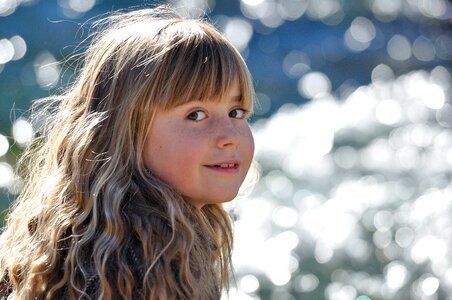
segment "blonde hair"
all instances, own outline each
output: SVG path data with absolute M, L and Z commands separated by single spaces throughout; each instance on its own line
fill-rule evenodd
M 26 152 L 21 163 L 25 184 L 23 191 L 11 208 L 4 231 L 0 238 L 0 296 L 24 299 L 49 299 L 57 297 L 64 290 L 69 299 L 86 298 L 86 287 L 94 274 L 99 286 L 98 297 L 104 299 L 122 298 L 131 299 L 139 288 L 142 299 L 218 299 L 229 281 L 232 238 L 230 218 L 221 205 L 207 205 L 198 210 L 188 204 L 176 191 L 145 168 L 142 156 L 145 139 L 156 111 L 167 109 L 192 100 L 215 101 L 221 98 L 238 78 L 245 108 L 252 109 L 253 88 L 247 68 L 238 51 L 213 27 L 204 21 L 184 19 L 167 8 L 149 8 L 114 14 L 94 24 L 97 29 L 85 54 L 84 64 L 76 80 L 64 94 L 37 103 L 42 106 L 35 116 L 47 115 L 41 134 Z M 135 268 L 137 258 L 142 269 Z

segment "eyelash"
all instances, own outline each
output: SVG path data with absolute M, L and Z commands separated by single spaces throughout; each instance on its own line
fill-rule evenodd
M 199 120 L 195 117 L 194 119 L 190 117 L 193 116 L 196 114 L 203 113 L 205 115 L 207 114 L 201 110 L 196 110 L 198 111 L 194 111 L 188 114 L 186 118 L 189 120 L 197 122 L 202 121 L 200 120 Z M 202 118 L 205 119 L 205 118 L 206 117 Z
M 228 115 L 231 117 L 237 119 L 247 119 L 249 114 L 249 111 L 245 109 L 241 108 L 236 108 L 232 110 L 231 110 Z M 207 116 L 207 115 L 204 111 L 200 110 L 196 110 L 188 114 L 186 118 L 189 120 L 197 122 L 204 120 Z M 240 111 L 242 112 L 242 116 L 240 117 L 232 117 L 231 114 L 231 113 L 235 111 Z M 206 116 L 200 120 L 199 121 L 196 117 L 194 118 L 191 117 L 195 115 L 195 114 L 199 114 L 197 113 L 202 113 Z
M 232 115 L 230 114 L 234 111 L 241 111 L 243 115 L 242 116 L 237 118 L 237 117 L 234 118 L 239 119 L 247 119 L 248 115 L 249 115 L 249 111 L 245 109 L 241 108 L 236 108 L 232 110 L 229 114 L 230 117 Z

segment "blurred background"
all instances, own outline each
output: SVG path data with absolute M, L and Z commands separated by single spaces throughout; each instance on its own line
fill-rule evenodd
M 332 299 L 452 299 L 452 105 L 451 100 L 452 34 L 452 4 L 445 0 L 188 0 L 168 1 L 196 16 L 203 12 L 240 50 L 247 62 L 254 79 L 258 101 L 255 114 L 251 121 L 256 141 L 256 160 L 261 173 L 260 181 L 233 205 L 235 220 L 235 248 L 233 257 L 236 274 L 236 284 L 225 299 L 255 300 Z M 80 26 L 90 18 L 120 8 L 153 3 L 149 1 L 78 0 L 40 1 L 36 0 L 0 0 L 0 207 L 2 214 L 21 189 L 21 179 L 14 173 L 16 160 L 35 134 L 26 114 L 32 100 L 53 94 L 71 80 L 70 56 L 77 52 L 77 46 L 86 36 L 86 26 Z

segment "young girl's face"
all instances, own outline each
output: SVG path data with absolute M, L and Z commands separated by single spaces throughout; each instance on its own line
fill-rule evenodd
M 146 166 L 181 193 L 185 199 L 193 205 L 199 208 L 206 204 L 219 203 L 230 201 L 236 196 L 250 166 L 254 151 L 254 143 L 250 128 L 246 119 L 247 113 L 242 104 L 238 81 L 237 79 L 225 96 L 220 102 L 212 101 L 192 101 L 165 111 L 158 111 L 154 119 L 145 143 L 144 154 L 144 161 Z

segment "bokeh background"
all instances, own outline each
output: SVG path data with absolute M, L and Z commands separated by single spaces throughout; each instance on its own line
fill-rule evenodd
M 452 4 L 444 0 L 181 0 L 170 2 L 196 16 L 204 13 L 236 45 L 246 59 L 254 79 L 258 101 L 255 114 L 251 121 L 256 141 L 256 160 L 261 173 L 260 181 L 231 207 L 235 218 L 235 250 L 233 256 L 237 283 L 231 288 L 229 299 L 279 299 L 283 300 L 304 299 L 452 299 L 452 105 L 451 100 L 452 34 Z M 75 0 L 0 0 L 0 209 L 4 211 L 20 190 L 22 184 L 14 169 L 17 158 L 35 134 L 26 113 L 32 100 L 53 94 L 72 79 L 71 57 L 90 29 L 84 23 L 94 16 L 134 5 L 151 5 L 151 1 Z

